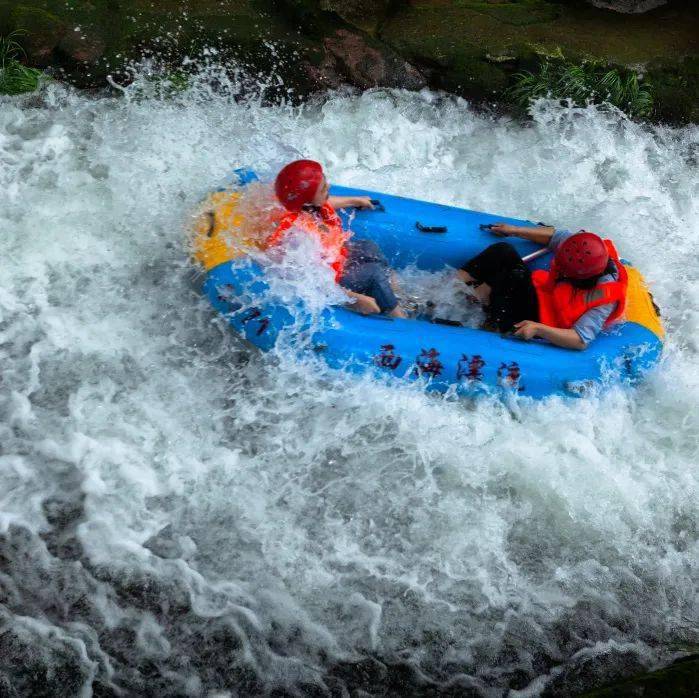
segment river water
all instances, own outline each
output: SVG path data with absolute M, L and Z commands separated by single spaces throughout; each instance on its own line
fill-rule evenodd
M 698 442 L 699 426 L 698 131 L 633 124 L 616 112 L 539 103 L 527 125 L 472 110 L 466 102 L 430 93 L 375 91 L 359 95 L 336 93 L 301 109 L 236 98 L 236 86 L 215 94 L 200 86 L 168 99 L 148 99 L 134 87 L 119 97 L 79 94 L 53 83 L 38 96 L 0 99 L 0 602 L 0 692 L 4 695 L 438 695 L 499 696 L 570 695 L 610 679 L 665 664 L 699 643 Z M 645 272 L 663 312 L 670 339 L 662 367 L 636 392 L 618 388 L 587 399 L 465 403 L 291 362 L 284 354 L 260 356 L 243 347 L 201 299 L 187 261 L 184 227 L 199 196 L 236 166 L 251 165 L 266 174 L 297 155 L 320 159 L 336 182 L 605 233 Z

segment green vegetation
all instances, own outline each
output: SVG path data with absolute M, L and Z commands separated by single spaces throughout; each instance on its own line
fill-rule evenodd
M 152 98 L 161 100 L 172 98 L 186 91 L 190 85 L 190 78 L 186 73 L 181 70 L 177 70 L 169 71 L 163 68 L 161 72 L 156 72 L 146 78 L 140 89 L 133 92 L 133 96 L 145 99 Z
M 515 83 L 508 91 L 510 98 L 521 107 L 527 108 L 532 100 L 543 97 L 571 100 L 576 106 L 583 106 L 589 103 L 606 103 L 617 107 L 629 115 L 637 117 L 647 117 L 652 114 L 654 105 L 652 86 L 648 83 L 641 83 L 635 72 L 629 70 L 610 68 L 599 61 L 586 61 L 576 64 L 561 60 L 544 59 L 536 73 L 526 71 L 518 73 L 514 76 Z
M 43 75 L 42 71 L 23 65 L 19 59 L 24 55 L 24 51 L 16 39 L 22 32 L 16 31 L 4 37 L 0 37 L 0 94 L 14 95 L 33 91 L 38 88 L 40 79 Z

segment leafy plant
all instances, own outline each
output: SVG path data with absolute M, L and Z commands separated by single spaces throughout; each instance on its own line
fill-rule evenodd
M 26 54 L 15 38 L 21 35 L 20 31 L 15 31 L 4 37 L 0 37 L 0 94 L 15 95 L 36 90 L 43 75 L 42 71 L 23 65 L 19 59 Z
M 172 92 L 182 92 L 187 90 L 190 84 L 190 79 L 184 72 L 176 70 L 169 73 L 164 77 L 163 81 Z
M 191 77 L 181 69 L 170 70 L 164 65 L 149 65 L 140 72 L 137 65 L 134 74 L 139 77 L 130 85 L 129 92 L 131 98 L 145 100 L 150 99 L 165 100 L 175 98 L 186 91 L 191 85 Z
M 576 106 L 583 106 L 589 103 L 607 103 L 615 106 L 632 116 L 645 117 L 652 113 L 654 103 L 651 84 L 642 83 L 633 71 L 611 69 L 597 61 L 586 61 L 580 64 L 576 64 L 561 60 L 544 59 L 541 64 L 537 73 L 526 71 L 515 75 L 515 83 L 509 90 L 510 98 L 522 107 L 527 108 L 532 100 L 543 97 L 571 100 Z

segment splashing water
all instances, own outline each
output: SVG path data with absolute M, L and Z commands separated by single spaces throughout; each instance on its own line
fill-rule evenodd
M 427 92 L 371 91 L 360 96 L 338 93 L 299 109 L 194 88 L 166 100 L 80 95 L 53 83 L 38 98 L 0 98 L 0 213 L 3 272 L 0 284 L 1 415 L 0 450 L 0 677 L 21 694 L 38 693 L 52 677 L 63 677 L 65 694 L 114 693 L 258 695 L 276 689 L 299 695 L 343 695 L 343 691 L 426 695 L 447 686 L 455 695 L 567 694 L 664 662 L 697 642 L 699 554 L 697 418 L 699 290 L 696 263 L 699 131 L 638 126 L 617 113 L 539 103 L 528 126 L 474 113 L 464 101 Z M 670 337 L 664 365 L 641 389 L 576 400 L 466 403 L 325 370 L 317 363 L 297 364 L 285 356 L 250 353 L 198 295 L 187 264 L 184 227 L 201 194 L 241 164 L 267 174 L 299 154 L 320 159 L 335 182 L 606 233 L 645 272 L 663 312 Z

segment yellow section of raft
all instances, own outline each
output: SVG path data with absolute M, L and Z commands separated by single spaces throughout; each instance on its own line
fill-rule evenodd
M 192 241 L 192 257 L 208 271 L 221 264 L 248 254 L 256 249 L 260 249 L 259 236 L 255 236 L 255 231 L 251 229 L 243 215 L 239 210 L 241 192 L 220 191 L 208 195 L 194 221 Z
M 639 324 L 654 333 L 659 339 L 664 340 L 665 332 L 658 314 L 656 310 L 644 279 L 640 272 L 634 267 L 625 264 L 628 275 L 627 302 L 625 313 L 625 320 Z

